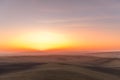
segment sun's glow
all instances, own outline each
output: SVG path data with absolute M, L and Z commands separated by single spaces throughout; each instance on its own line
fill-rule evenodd
M 33 32 L 35 33 L 30 33 L 19 36 L 14 42 L 14 44 L 18 44 L 20 46 L 18 47 L 23 47 L 28 48 L 40 50 L 46 50 L 50 49 L 63 48 L 70 46 L 71 43 L 68 37 L 64 35 L 58 33 L 48 32 Z

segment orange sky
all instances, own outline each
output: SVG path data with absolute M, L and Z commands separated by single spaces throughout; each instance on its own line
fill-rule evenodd
M 113 35 L 105 32 L 100 32 L 88 30 L 85 28 L 86 29 L 76 30 L 78 29 L 73 30 L 69 30 L 57 29 L 51 28 L 51 30 L 44 29 L 24 31 L 19 33 L 15 32 L 15 34 L 8 35 L 8 37 L 6 34 L 6 38 L 2 39 L 0 47 L 1 51 L 3 50 L 6 51 L 27 51 L 42 50 L 59 49 L 63 49 L 72 50 L 70 49 L 77 50 L 119 50 L 120 46 L 120 44 L 116 36 L 110 36 L 108 35 Z
M 12 52 L 17 51 L 17 52 L 21 51 L 52 50 L 62 50 L 60 49 L 67 50 L 84 50 L 88 51 L 101 50 L 120 50 L 120 23 L 119 25 L 120 17 L 120 4 L 117 0 L 111 1 L 113 0 L 107 0 L 105 1 L 101 0 L 89 2 L 89 0 L 71 0 L 68 2 L 67 0 L 65 1 L 61 0 L 57 1 L 53 0 L 39 0 L 41 1 L 33 0 L 28 1 L 18 0 L 20 1 L 12 0 L 5 0 L 0 3 L 0 10 L 1 14 L 0 15 L 0 52 L 4 51 L 7 52 Z

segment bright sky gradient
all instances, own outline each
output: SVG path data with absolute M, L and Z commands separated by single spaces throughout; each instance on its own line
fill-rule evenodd
M 120 0 L 0 0 L 0 51 L 19 51 L 23 49 L 28 50 L 36 49 L 39 50 L 43 50 L 60 48 L 64 48 L 78 50 L 120 50 Z M 41 34 L 41 33 L 45 33 L 46 34 Z M 48 35 L 51 34 L 53 35 Z

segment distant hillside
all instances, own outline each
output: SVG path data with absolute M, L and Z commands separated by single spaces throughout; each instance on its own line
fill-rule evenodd
M 102 52 L 90 53 L 86 55 L 92 56 L 101 57 L 114 58 L 120 58 L 120 52 L 119 51 L 117 52 Z

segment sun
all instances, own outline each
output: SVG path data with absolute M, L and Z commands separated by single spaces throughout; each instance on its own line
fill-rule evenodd
M 58 33 L 51 32 L 47 32 L 43 31 L 45 32 L 39 32 L 29 33 L 22 35 L 18 38 L 17 39 L 16 41 L 18 45 L 22 47 L 34 49 L 39 50 L 46 50 L 53 49 L 64 48 L 68 46 L 69 46 L 70 42 L 68 37 L 65 35 Z

